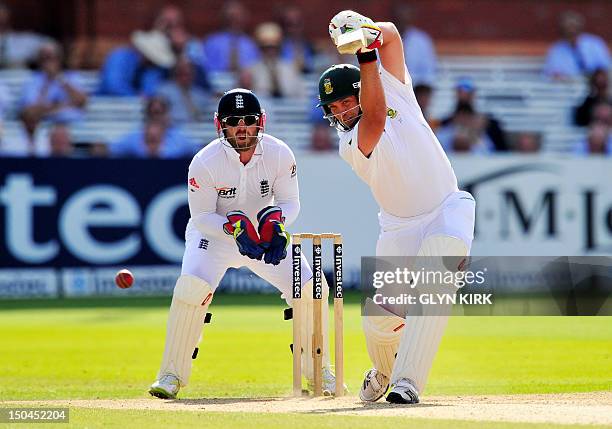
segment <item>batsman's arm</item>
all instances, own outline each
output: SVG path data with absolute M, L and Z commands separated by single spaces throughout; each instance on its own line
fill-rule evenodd
M 384 43 L 378 50 L 381 63 L 385 70 L 386 70 L 402 83 L 406 84 L 405 74 L 406 72 L 404 56 L 403 43 L 399 32 L 394 24 L 390 22 L 379 22 L 375 24 L 382 30 Z
M 384 130 L 387 110 L 385 96 L 376 61 L 373 51 L 365 55 L 371 54 L 368 57 L 373 60 L 365 62 L 360 56 L 365 54 L 358 54 L 360 64 L 361 84 L 359 101 L 361 106 L 362 114 L 358 128 L 358 147 L 364 156 L 369 157 L 372 153 L 377 145 Z
M 204 235 L 211 237 L 227 237 L 223 229 L 223 225 L 227 222 L 227 218 L 216 213 L 216 205 L 218 197 L 211 174 L 204 166 L 200 166 L 198 159 L 194 159 L 189 167 L 188 180 L 188 201 L 191 218 L 196 228 Z
M 376 61 L 362 63 L 360 59 L 361 81 L 360 102 L 363 113 L 359 123 L 358 148 L 368 158 L 374 150 L 383 132 L 386 120 L 387 108 L 384 92 Z M 402 39 L 395 25 L 390 22 L 378 22 L 374 24 L 381 29 L 383 44 L 378 49 L 381 63 L 384 68 L 401 82 L 405 84 L 405 66 Z

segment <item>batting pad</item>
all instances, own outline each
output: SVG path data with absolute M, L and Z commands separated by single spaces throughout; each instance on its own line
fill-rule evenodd
M 312 342 L 314 327 L 314 319 L 313 315 L 314 301 L 312 297 L 313 279 L 310 279 L 305 285 L 302 290 L 302 312 L 305 323 L 300 323 L 300 334 L 303 351 L 302 356 L 302 374 L 308 380 L 314 383 L 314 368 Z M 322 313 L 323 347 L 322 359 L 323 367 L 330 367 L 329 346 L 329 312 L 328 305 L 329 287 L 327 282 L 325 276 L 322 276 Z
M 158 375 L 158 379 L 167 374 L 175 375 L 179 380 L 181 386 L 187 386 L 190 377 L 192 364 L 192 355 L 200 339 L 207 310 L 212 300 L 213 292 L 209 284 L 197 277 L 189 275 L 181 275 L 178 279 L 175 286 L 167 324 L 166 342 L 161 367 Z
M 424 312 L 425 316 L 416 316 L 406 315 L 405 322 L 407 327 L 402 334 L 395 364 L 391 378 L 392 384 L 401 378 L 407 378 L 413 382 L 420 395 L 423 391 L 436 353 L 447 323 L 452 308 L 451 304 L 445 305 L 439 304 L 435 306 L 429 306 Z M 468 249 L 465 243 L 458 238 L 442 235 L 437 235 L 426 238 L 423 242 L 417 256 L 468 256 Z M 427 291 L 435 292 L 455 293 L 457 289 L 453 286 L 443 285 L 427 285 Z M 432 258 L 432 265 L 428 268 L 449 270 L 443 266 L 442 258 Z
M 376 304 L 369 298 L 365 302 L 364 314 L 367 315 L 362 317 L 362 324 L 369 356 L 375 368 L 387 377 L 391 375 L 400 338 L 405 324 L 404 319 L 384 309 Z M 366 316 L 369 314 L 378 314 L 375 316 Z

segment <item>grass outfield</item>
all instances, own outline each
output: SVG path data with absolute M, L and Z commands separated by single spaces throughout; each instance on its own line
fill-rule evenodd
M 523 423 L 487 422 L 480 423 L 471 421 L 415 419 L 387 417 L 290 414 L 223 413 L 159 411 L 155 413 L 129 410 L 116 410 L 82 409 L 70 409 L 70 424 L 45 424 L 44 427 L 55 427 L 106 428 L 110 427 L 133 428 L 153 427 L 180 428 L 202 427 L 207 428 L 218 428 L 283 429 L 290 427 L 294 429 L 338 429 L 344 427 L 355 429 L 395 429 L 405 427 L 412 427 L 422 429 L 524 429 L 567 429 L 577 427 L 570 425 L 536 424 Z M 588 429 L 599 429 L 607 426 L 589 425 Z M 23 424 L 13 424 L 6 427 L 17 428 L 24 427 Z
M 149 385 L 154 380 L 162 354 L 169 299 L 137 298 L 42 302 L 0 303 L 0 335 L 3 351 L 0 355 L 0 390 L 3 400 L 53 399 L 144 398 Z M 426 395 L 459 395 L 576 392 L 608 390 L 612 387 L 612 323 L 604 317 L 453 317 L 450 322 L 432 371 Z M 282 320 L 283 303 L 276 295 L 236 296 L 218 294 L 211 308 L 213 323 L 207 326 L 199 357 L 195 362 L 190 386 L 181 391 L 181 398 L 286 396 L 291 392 L 291 358 L 288 346 L 291 339 L 291 324 Z M 369 363 L 361 330 L 358 295 L 348 297 L 345 307 L 345 339 L 346 381 L 351 392 L 356 393 Z

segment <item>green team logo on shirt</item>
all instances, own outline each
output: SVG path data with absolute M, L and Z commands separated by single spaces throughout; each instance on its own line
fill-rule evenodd
M 391 118 L 391 119 L 395 119 L 397 116 L 397 111 L 395 109 L 389 108 L 387 110 L 387 116 Z

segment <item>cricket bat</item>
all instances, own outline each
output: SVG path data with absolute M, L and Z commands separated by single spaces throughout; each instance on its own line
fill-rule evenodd
M 364 34 L 364 29 L 360 28 L 358 30 L 350 31 L 342 34 L 338 36 L 337 42 L 337 46 L 339 53 L 344 54 L 354 54 L 361 48 L 366 47 L 366 38 Z

